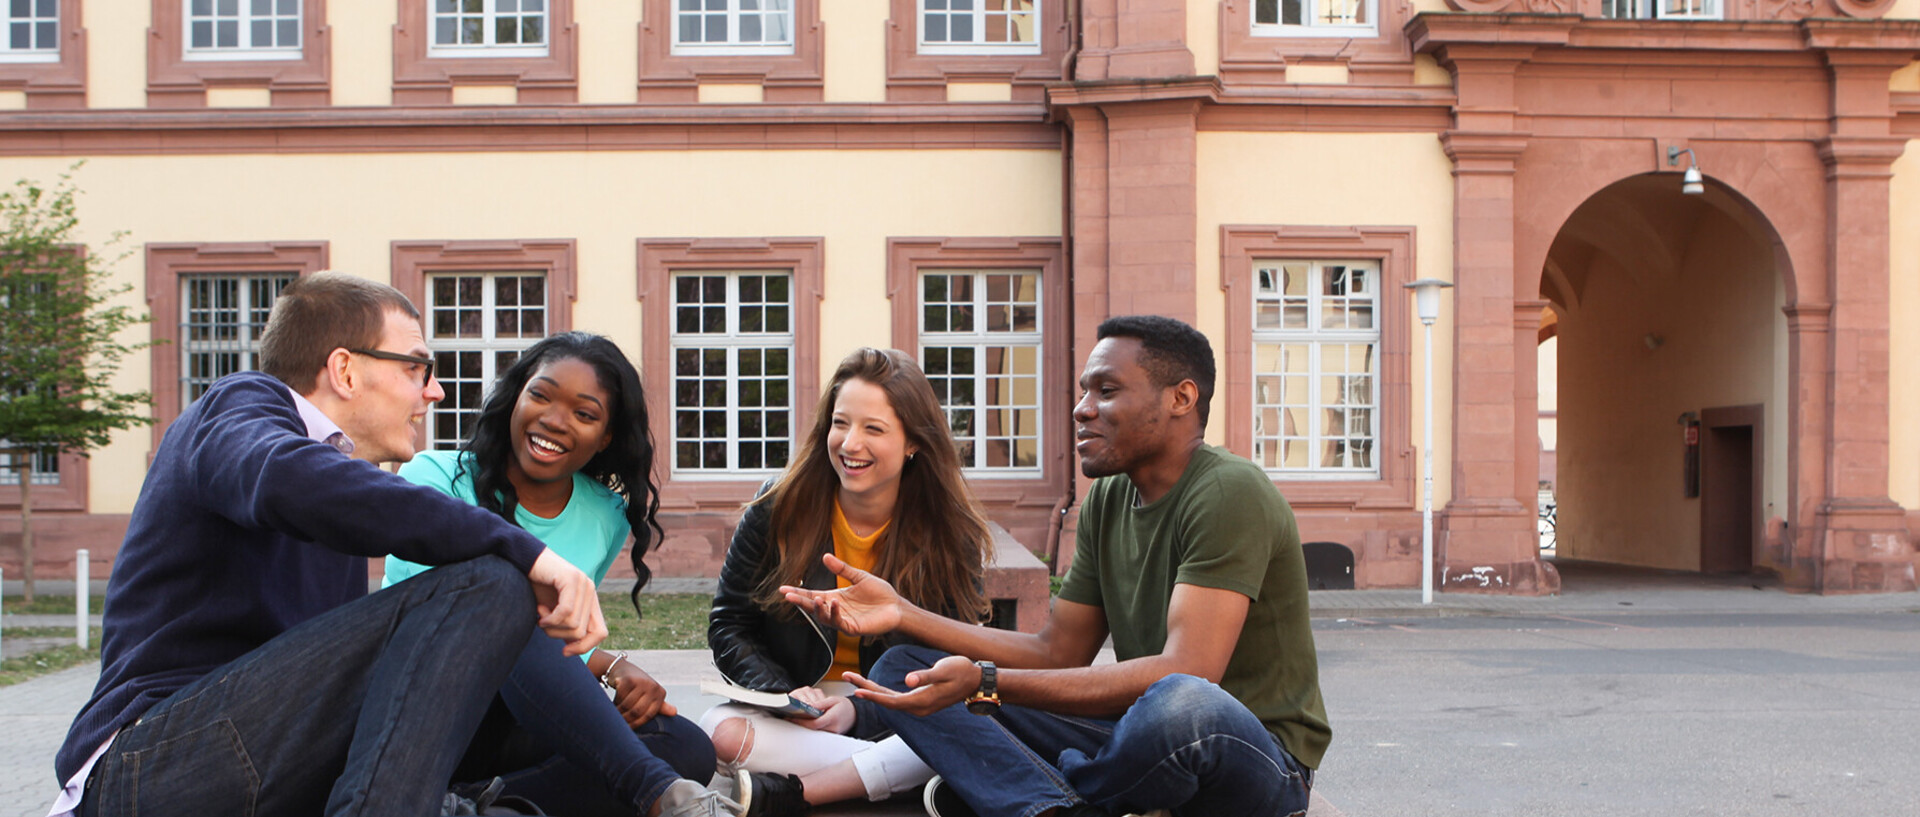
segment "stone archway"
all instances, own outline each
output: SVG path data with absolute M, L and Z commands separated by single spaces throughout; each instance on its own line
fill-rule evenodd
M 1786 435 L 1760 440 L 1759 468 L 1772 470 L 1735 479 L 1725 468 L 1701 473 L 1698 418 L 1726 406 L 1760 406 L 1762 417 L 1745 428 L 1784 429 L 1789 366 L 1784 315 L 1791 265 L 1771 223 L 1745 198 L 1714 179 L 1704 195 L 1683 195 L 1674 173 L 1643 173 L 1609 183 L 1575 207 L 1557 231 L 1541 270 L 1538 296 L 1552 305 L 1559 351 L 1557 535 L 1559 558 L 1683 570 L 1724 569 L 1719 550 L 1702 551 L 1703 534 L 1726 532 L 1726 520 L 1703 513 L 1702 505 L 1726 506 L 1729 495 L 1740 502 L 1743 564 L 1785 569 L 1788 554 L 1766 552 L 1757 536 L 1767 512 L 1787 509 Z M 1718 427 L 1711 440 L 1732 439 L 1733 430 Z

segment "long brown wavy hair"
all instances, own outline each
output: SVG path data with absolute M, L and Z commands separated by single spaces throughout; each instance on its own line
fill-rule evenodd
M 893 584 L 902 597 L 923 608 L 977 623 L 989 610 L 981 584 L 992 538 L 985 518 L 966 483 L 945 414 L 923 372 L 911 357 L 897 350 L 859 348 L 840 362 L 814 413 L 812 427 L 799 444 L 796 454 L 772 488 L 756 501 L 770 503 L 771 566 L 764 574 L 755 596 L 762 609 L 789 616 L 794 609 L 776 592 L 780 585 L 801 586 L 808 570 L 832 549 L 832 509 L 840 483 L 827 442 L 838 393 L 847 380 L 857 379 L 882 388 L 916 454 L 904 462 L 890 524 L 875 546 L 878 554 L 873 573 Z

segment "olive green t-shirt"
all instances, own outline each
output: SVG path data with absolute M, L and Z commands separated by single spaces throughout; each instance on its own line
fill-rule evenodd
M 1136 507 L 1139 492 L 1125 475 L 1098 479 L 1090 490 L 1080 516 L 1074 560 L 1059 594 L 1062 599 L 1103 608 L 1119 661 L 1159 654 L 1165 649 L 1169 603 L 1175 585 L 1181 583 L 1242 593 L 1253 601 L 1220 685 L 1255 714 L 1295 760 L 1317 769 L 1332 736 L 1318 683 L 1317 659 L 1310 629 L 1307 584 L 1298 530 L 1290 507 L 1258 466 L 1219 447 L 1201 446 L 1172 490 L 1152 504 Z

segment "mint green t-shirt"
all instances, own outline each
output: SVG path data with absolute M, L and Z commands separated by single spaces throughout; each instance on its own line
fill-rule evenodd
M 1297 761 L 1317 769 L 1332 738 L 1318 682 L 1317 658 L 1310 627 L 1304 560 L 1293 512 L 1264 472 L 1253 463 L 1215 446 L 1198 448 L 1176 485 L 1154 503 L 1138 506 L 1139 492 L 1126 475 L 1097 479 L 1082 506 L 1074 560 L 1061 588 L 1060 599 L 1103 608 L 1119 661 L 1159 654 L 1165 649 L 1171 596 L 1176 583 L 1228 590 L 1251 598 L 1247 617 L 1220 685 L 1254 714 Z
M 516 524 L 599 583 L 624 548 L 631 529 L 626 517 L 626 502 L 603 485 L 577 472 L 573 477 L 573 492 L 566 507 L 553 519 L 542 518 L 519 506 L 515 510 Z M 400 469 L 399 475 L 417 484 L 434 488 L 469 503 L 476 502 L 471 469 L 455 475 L 462 453 L 450 451 L 429 451 L 418 454 Z M 388 555 L 382 587 L 387 587 L 431 568 Z

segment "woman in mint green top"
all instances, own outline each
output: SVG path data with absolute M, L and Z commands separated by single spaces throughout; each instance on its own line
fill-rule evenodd
M 571 497 L 558 515 L 551 518 L 540 517 L 523 506 L 515 506 L 514 523 L 548 544 L 550 548 L 600 583 L 624 547 L 631 528 L 626 516 L 626 500 L 584 474 L 576 471 L 571 477 Z M 418 454 L 400 469 L 399 474 L 414 483 L 431 487 L 473 504 L 475 499 L 472 475 L 472 455 L 464 452 L 429 451 Z M 389 555 L 383 586 L 389 586 L 430 568 Z
M 659 538 L 657 490 L 650 476 L 653 451 L 639 374 L 615 345 L 604 337 L 572 331 L 544 339 L 525 351 L 498 379 L 461 451 L 420 453 L 399 474 L 492 511 L 528 531 L 599 582 L 635 532 L 639 535 L 630 557 L 637 579 L 632 601 L 651 576 L 640 556 Z M 536 631 L 509 675 L 453 779 L 458 783 L 501 777 L 507 794 L 528 798 L 550 813 L 585 815 L 707 814 L 716 796 L 697 782 L 712 778 L 715 754 L 705 734 L 666 702 L 664 689 L 624 655 L 600 649 L 579 660 L 563 655 L 560 642 Z M 385 585 L 398 583 L 429 568 L 389 557 Z

